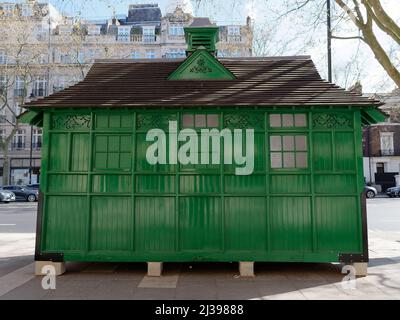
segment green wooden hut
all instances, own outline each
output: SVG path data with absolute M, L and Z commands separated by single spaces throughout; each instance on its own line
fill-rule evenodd
M 253 263 L 259 261 L 292 262 L 344 262 L 365 268 L 368 261 L 367 228 L 362 155 L 362 126 L 383 120 L 384 116 L 377 108 L 381 103 L 344 90 L 322 79 L 310 57 L 216 58 L 217 28 L 211 24 L 195 25 L 185 29 L 188 48 L 186 60 L 111 60 L 97 61 L 83 81 L 63 91 L 27 104 L 28 111 L 21 120 L 43 127 L 43 140 L 40 199 L 37 228 L 36 259 L 38 268 L 52 262 L 62 273 L 64 261 L 149 262 L 149 272 L 159 274 L 163 262 L 214 261 L 239 261 L 242 275 L 251 275 Z M 201 135 L 208 130 L 213 133 L 209 144 Z M 148 156 L 152 150 L 154 158 L 150 161 Z M 212 140 L 217 135 L 221 140 Z

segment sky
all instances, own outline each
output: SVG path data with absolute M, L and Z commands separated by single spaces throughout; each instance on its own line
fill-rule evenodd
M 320 1 L 312 0 L 312 5 L 288 15 L 280 16 L 287 11 L 285 4 L 297 2 L 294 0 L 127 0 L 50 0 L 50 3 L 65 14 L 90 19 L 106 19 L 113 15 L 114 10 L 118 14 L 127 14 L 129 4 L 146 3 L 158 3 L 163 14 L 175 7 L 177 2 L 183 2 L 188 10 L 192 10 L 195 16 L 208 16 L 218 24 L 245 24 L 248 15 L 252 18 L 256 31 L 256 37 L 267 37 L 270 49 L 265 51 L 265 55 L 295 55 L 300 54 L 311 55 L 322 77 L 327 79 L 326 31 L 325 8 L 317 6 Z M 333 40 L 333 58 L 334 80 L 338 85 L 347 88 L 359 80 L 363 84 L 364 93 L 389 92 L 395 89 L 395 85 L 375 59 L 370 49 L 364 44 L 357 40 Z M 382 0 L 384 7 L 396 21 L 400 23 L 400 0 Z M 396 56 L 400 68 L 400 48 L 392 43 L 384 33 L 378 33 L 378 37 L 382 44 Z M 350 22 L 342 28 L 335 30 L 336 35 L 359 35 Z M 340 8 L 333 4 L 333 15 L 335 16 L 341 12 Z M 317 28 L 310 26 L 310 22 L 319 21 Z

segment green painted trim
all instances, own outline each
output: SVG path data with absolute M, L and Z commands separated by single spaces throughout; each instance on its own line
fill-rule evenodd
M 208 44 L 207 50 L 214 52 L 216 51 L 216 44 L 219 40 L 219 29 L 216 25 L 215 27 L 210 26 L 210 27 L 184 27 L 185 37 L 186 42 L 188 45 L 188 52 L 192 52 L 198 49 L 198 43 L 193 42 L 203 42 Z
M 167 80 L 232 80 L 236 79 L 235 75 L 230 71 L 211 54 L 207 50 L 203 48 L 197 50 L 184 61 L 180 65 L 173 73 L 168 76 Z
M 377 108 L 370 108 L 368 109 L 363 109 L 361 114 L 362 124 L 365 125 L 370 125 L 375 124 L 381 122 L 385 122 L 388 116 Z
M 29 110 L 31 111 L 27 111 L 18 116 L 18 119 L 23 123 L 29 124 L 34 126 L 41 127 L 43 126 L 43 111 L 39 111 Z

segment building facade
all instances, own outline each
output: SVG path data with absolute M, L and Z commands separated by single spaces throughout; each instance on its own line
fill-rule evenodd
M 0 176 L 0 185 L 4 184 L 2 176 L 7 176 L 11 184 L 23 184 L 39 182 L 42 135 L 41 129 L 17 123 L 16 117 L 23 111 L 20 106 L 27 102 L 39 99 L 69 87 L 82 80 L 96 59 L 110 58 L 135 59 L 183 58 L 186 54 L 184 27 L 190 25 L 194 19 L 192 14 L 184 11 L 180 5 L 163 16 L 158 4 L 140 4 L 130 5 L 127 15 L 115 15 L 108 20 L 85 20 L 63 16 L 51 5 L 39 3 L 33 0 L 28 0 L 24 3 L 18 4 L 7 2 L 0 3 L 0 148 Z M 250 18 L 242 25 L 233 25 L 219 26 L 218 56 L 227 56 L 247 57 L 252 55 L 252 27 Z
M 388 188 L 396 185 L 396 176 L 400 174 L 400 123 L 399 118 L 400 112 L 400 95 L 396 92 L 384 95 L 375 95 L 374 97 L 384 101 L 385 105 L 380 108 L 389 115 L 387 122 L 381 123 L 364 128 L 363 133 L 364 161 L 364 174 L 366 182 L 376 186 L 379 191 L 384 191 Z

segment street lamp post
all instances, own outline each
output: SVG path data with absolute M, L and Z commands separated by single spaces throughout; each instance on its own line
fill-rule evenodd
M 327 48 L 328 68 L 328 81 L 332 83 L 332 38 L 331 19 L 331 1 L 327 0 Z

